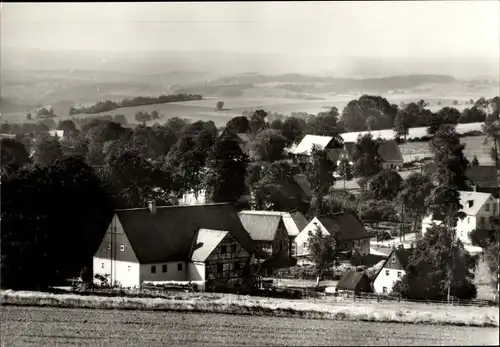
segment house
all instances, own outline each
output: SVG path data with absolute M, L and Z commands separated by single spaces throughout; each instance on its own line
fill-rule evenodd
M 387 259 L 387 255 L 383 254 L 379 254 L 373 253 L 362 255 L 357 251 L 354 251 L 350 259 L 350 261 L 351 265 L 356 266 L 364 266 L 367 268 L 371 267 L 377 264 L 381 261 Z
M 347 293 L 353 293 L 356 295 L 363 293 L 372 293 L 371 281 L 367 275 L 363 272 L 353 271 L 348 271 L 343 274 L 336 287 L 337 291 L 340 293 L 344 292 Z
M 313 192 L 309 182 L 304 174 L 296 174 L 295 173 L 294 178 L 300 189 L 305 200 L 309 201 L 311 200 L 313 196 Z
M 500 197 L 500 173 L 495 166 L 468 166 L 466 172 L 466 176 L 473 186 L 474 191 L 485 193 L 490 193 L 494 198 L 499 199 Z
M 295 239 L 297 251 L 297 257 L 298 263 L 305 264 L 310 263 L 308 245 L 309 230 L 314 233 L 319 229 L 323 235 L 335 235 L 338 243 L 337 251 L 346 253 L 355 249 L 362 255 L 366 255 L 370 253 L 370 237 L 363 224 L 354 211 L 347 210 L 342 212 L 327 216 L 322 216 L 314 217 L 310 222 L 300 233 Z
M 247 133 L 237 133 L 231 130 L 226 127 L 226 128 L 219 132 L 218 137 L 227 136 L 228 136 L 238 143 L 241 149 L 245 154 L 249 154 L 250 148 L 250 143 L 252 140 L 251 134 Z
M 153 200 L 147 208 L 137 208 L 116 210 L 100 245 L 93 258 L 93 268 L 94 274 L 109 275 L 111 283 L 127 287 L 139 287 L 143 281 L 202 281 L 206 286 L 216 281 L 228 281 L 242 277 L 245 270 L 250 264 L 254 251 L 253 242 L 242 225 L 235 209 L 229 204 L 213 204 L 190 206 L 157 206 Z
M 458 221 L 456 228 L 456 236 L 464 243 L 470 243 L 469 233 L 474 230 L 478 229 L 491 230 L 495 230 L 499 224 L 499 215 L 500 201 L 496 199 L 489 193 L 485 193 L 465 191 L 459 191 L 460 195 L 460 203 L 462 207 L 461 211 L 465 213 L 466 217 Z M 422 221 L 422 235 L 434 223 L 438 225 L 441 224 L 441 221 L 432 219 L 432 216 L 428 215 Z
M 49 135 L 55 137 L 56 137 L 61 140 L 64 139 L 64 130 L 49 130 Z
M 314 145 L 318 146 L 321 150 L 326 150 L 328 155 L 331 160 L 339 164 L 340 160 L 344 158 L 349 160 L 352 165 L 355 142 L 347 141 L 348 137 L 344 138 L 344 134 L 340 134 L 344 141 L 342 145 L 339 145 L 338 140 L 330 136 L 306 135 L 299 145 L 293 149 L 292 153 L 296 155 L 300 162 L 304 163 L 308 161 L 311 155 L 311 152 Z M 402 166 L 404 162 L 402 154 L 396 141 L 391 139 L 382 141 L 379 146 L 378 152 L 382 160 L 382 167 L 385 169 L 395 169 Z
M 401 277 L 405 275 L 409 260 L 411 249 L 404 249 L 393 249 L 389 255 L 381 268 L 375 277 L 373 284 L 373 288 L 375 293 L 383 294 L 387 294 L 391 292 L 394 284 L 396 281 L 400 280 Z
M 254 243 L 256 259 L 264 260 L 272 257 L 276 259 L 288 259 L 290 256 L 290 235 L 295 236 L 298 234 L 298 230 L 290 215 L 284 216 L 283 212 L 267 211 L 247 211 L 239 211 L 238 215 L 243 226 L 247 231 Z

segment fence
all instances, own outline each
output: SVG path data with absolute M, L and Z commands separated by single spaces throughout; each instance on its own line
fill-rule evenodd
M 465 300 L 455 299 L 448 301 L 428 300 L 424 300 L 406 299 L 399 296 L 393 295 L 383 295 L 368 293 L 357 293 L 355 296 L 351 291 L 350 293 L 332 294 L 326 294 L 326 292 L 324 296 L 328 301 L 328 297 L 344 298 L 347 300 L 351 300 L 355 302 L 376 302 L 380 303 L 385 302 L 391 302 L 398 303 L 396 302 L 412 303 L 431 304 L 440 305 L 463 306 L 474 306 L 479 307 L 494 306 L 498 306 L 498 301 L 490 300 L 483 300 L 479 299 Z

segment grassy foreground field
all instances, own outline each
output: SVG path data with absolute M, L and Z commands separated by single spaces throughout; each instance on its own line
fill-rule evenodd
M 352 322 L 247 316 L 235 315 L 164 312 L 124 311 L 27 307 L 2 307 L 0 333 L 2 346 L 42 346 L 57 345 L 122 346 L 172 346 L 189 345 L 193 346 L 248 345 L 258 346 L 269 345 L 316 345 L 401 345 L 499 345 L 498 328 L 484 328 L 404 325 L 391 323 Z
M 292 300 L 245 296 L 213 294 L 209 293 L 173 293 L 166 297 L 158 298 L 111 297 L 83 296 L 71 294 L 59 295 L 48 293 L 3 291 L 0 298 L 2 305 L 33 306 L 43 306 L 69 308 L 115 309 L 151 311 L 187 311 L 205 313 L 243 314 L 247 315 L 287 317 L 357 321 L 433 324 L 488 327 L 499 327 L 499 316 L 497 307 L 466 307 L 442 305 L 430 305 L 405 302 L 355 302 L 341 298 L 329 298 L 314 300 Z

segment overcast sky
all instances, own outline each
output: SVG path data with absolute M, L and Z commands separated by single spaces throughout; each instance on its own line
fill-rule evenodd
M 55 3 L 49 4 L 3 3 L 1 15 L 1 47 L 12 46 L 27 48 L 102 50 L 221 50 L 239 52 L 302 54 L 329 56 L 408 57 L 484 56 L 499 57 L 500 33 L 499 19 L 500 1 L 468 1 L 372 2 L 304 2 L 196 3 Z

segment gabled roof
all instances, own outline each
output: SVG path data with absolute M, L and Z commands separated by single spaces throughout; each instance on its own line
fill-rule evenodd
M 307 135 L 306 135 L 299 144 L 299 145 L 292 150 L 292 153 L 298 155 L 300 154 L 305 155 L 310 155 L 312 150 L 313 146 L 316 145 L 321 149 L 323 149 L 328 146 L 329 143 L 333 140 L 332 136 Z
M 258 211 L 247 210 L 239 212 L 239 215 L 243 225 L 251 235 L 252 239 L 256 240 L 260 240 L 253 237 L 262 237 L 262 233 L 268 233 L 267 240 L 274 240 L 275 230 L 274 231 L 274 235 L 272 228 L 279 226 L 279 221 L 275 224 L 279 217 L 283 222 L 284 226 L 289 236 L 294 237 L 298 235 L 303 228 L 307 225 L 307 221 L 303 215 L 299 212 L 266 211 Z M 266 223 L 266 218 L 263 217 L 275 217 L 267 219 L 272 222 L 272 227 L 263 227 L 261 223 Z M 272 235 L 272 239 L 269 239 Z
M 296 211 L 297 212 L 291 212 L 290 215 L 291 217 L 294 221 L 300 233 L 307 225 L 309 223 L 306 217 L 300 212 Z
M 356 142 L 359 135 L 363 136 L 367 134 L 371 134 L 373 137 L 373 139 L 380 139 L 389 140 L 394 139 L 394 134 L 395 134 L 394 130 L 390 129 L 384 129 L 386 130 L 381 130 L 363 131 L 357 132 L 341 133 L 340 135 L 345 142 Z
M 238 214 L 242 224 L 247 231 L 253 241 L 272 241 L 275 239 L 276 235 L 281 219 L 281 215 L 247 213 L 249 211 L 243 211 Z M 257 212 L 263 212 L 262 210 Z
M 473 184 L 479 187 L 488 188 L 496 188 L 500 187 L 500 178 L 497 170 L 495 166 L 469 166 L 466 170 L 466 176 L 471 182 Z
M 393 255 L 397 256 L 396 257 L 399 261 L 402 267 L 406 270 L 407 266 L 408 266 L 410 257 L 413 250 L 414 249 L 393 249 L 389 254 L 383 265 L 379 270 L 374 278 L 377 278 L 378 276 L 382 271 L 385 267 L 388 261 L 392 259 Z
M 219 244 L 229 232 L 228 231 L 205 229 L 200 229 L 195 240 L 193 244 L 193 251 L 191 257 L 191 261 L 204 262 L 208 258 L 213 251 Z
M 309 182 L 304 174 L 298 174 L 294 175 L 294 178 L 298 186 L 299 186 L 306 198 L 310 198 L 313 196 L 313 192 L 310 186 Z
M 337 285 L 337 288 L 343 290 L 350 290 L 355 291 L 356 287 L 361 280 L 365 276 L 369 279 L 364 272 L 350 271 L 346 271 L 342 276 Z
M 234 207 L 228 203 L 216 204 L 177 206 L 157 206 L 155 215 L 147 208 L 116 210 L 115 213 L 119 220 L 137 258 L 141 264 L 155 263 L 160 262 L 188 260 L 191 255 L 192 245 L 200 229 L 226 230 L 251 254 L 254 250 L 253 243 L 241 222 Z
M 477 214 L 481 208 L 487 201 L 491 197 L 491 193 L 486 193 L 466 191 L 459 191 L 460 195 L 460 203 L 462 207 L 461 211 L 468 215 L 473 216 L 477 215 Z M 473 201 L 472 206 L 469 205 L 469 201 Z
M 340 238 L 347 241 L 352 240 L 357 240 L 365 238 L 369 238 L 369 235 L 365 228 L 363 224 L 354 211 L 346 210 L 346 211 L 334 214 L 330 216 L 318 216 L 317 218 L 325 228 L 329 232 L 340 232 Z
M 384 162 L 402 162 L 403 158 L 401 152 L 397 143 L 393 140 L 389 140 L 385 141 L 380 144 L 378 152 Z

